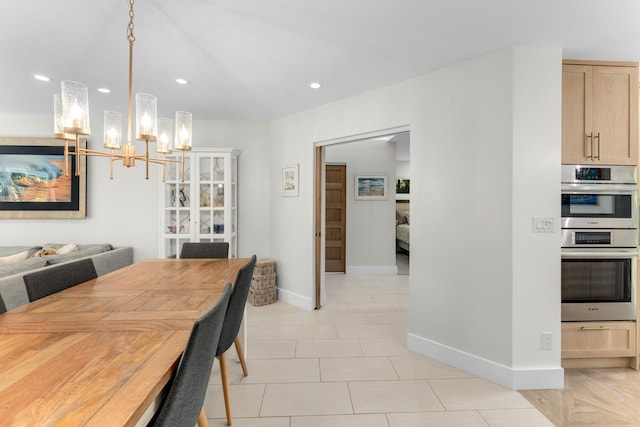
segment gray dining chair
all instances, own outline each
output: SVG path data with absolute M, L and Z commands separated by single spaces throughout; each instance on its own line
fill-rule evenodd
M 229 242 L 185 242 L 182 247 L 180 255 L 180 258 L 228 258 L 229 246 Z
M 236 277 L 232 293 L 225 317 L 220 338 L 218 343 L 216 355 L 220 363 L 221 378 L 225 404 L 225 408 L 227 419 L 227 425 L 232 425 L 232 415 L 226 355 L 226 351 L 234 344 L 241 364 L 244 376 L 248 376 L 246 362 L 238 334 L 242 319 L 257 258 L 254 254 L 249 262 L 240 268 Z
M 166 397 L 153 419 L 148 425 L 155 427 L 193 427 L 196 423 L 201 427 L 208 425 L 203 405 L 219 338 L 231 293 L 231 284 L 227 283 L 218 302 L 194 323 L 191 333 Z
M 7 311 L 6 306 L 3 299 L 1 295 L 0 296 L 0 313 L 5 313 Z
M 26 274 L 23 277 L 30 303 L 37 300 L 52 294 L 82 283 L 98 277 L 92 259 L 82 259 L 77 261 L 55 265 L 46 269 Z

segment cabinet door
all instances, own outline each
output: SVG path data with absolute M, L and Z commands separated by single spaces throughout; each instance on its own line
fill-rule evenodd
M 595 152 L 593 153 L 594 161 L 600 163 L 621 165 L 628 164 L 633 165 L 637 164 L 637 130 L 638 110 L 637 87 L 638 79 L 637 68 L 629 67 L 616 67 L 598 66 L 593 68 L 593 95 L 592 99 L 594 143 Z
M 222 154 L 197 153 L 198 181 L 198 191 L 197 218 L 196 241 L 207 242 L 226 241 L 225 226 L 227 222 L 225 216 L 225 192 L 227 183 L 226 166 L 228 155 Z
M 592 67 L 587 65 L 563 65 L 562 84 L 562 164 L 580 164 L 591 161 L 593 153 L 592 137 L 586 138 L 591 131 L 591 105 Z
M 636 322 L 563 322 L 562 327 L 562 358 L 592 358 L 615 357 L 636 357 Z

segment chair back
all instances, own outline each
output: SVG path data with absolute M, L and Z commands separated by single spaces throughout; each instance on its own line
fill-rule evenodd
M 229 242 L 185 242 L 182 247 L 180 255 L 180 258 L 228 258 L 229 246 Z
M 39 271 L 26 274 L 23 277 L 29 299 L 31 302 L 98 277 L 92 260 L 87 258 L 67 263 L 51 266 Z
M 3 313 L 7 311 L 6 306 L 3 299 L 1 295 L 0 296 L 0 313 Z
M 227 310 L 224 321 L 216 355 L 219 356 L 225 352 L 233 343 L 238 334 L 248 296 L 250 286 L 253 273 L 257 258 L 254 254 L 249 262 L 240 268 L 236 277 L 232 293 Z
M 215 352 L 231 292 L 231 284 L 227 283 L 219 300 L 211 309 L 195 322 L 185 349 L 181 358 L 167 395 L 162 405 L 151 422 L 149 426 L 191 427 L 195 426 L 200 412 L 202 408 L 215 356 Z

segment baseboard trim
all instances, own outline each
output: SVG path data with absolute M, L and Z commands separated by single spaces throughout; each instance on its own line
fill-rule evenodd
M 518 369 L 509 367 L 456 349 L 413 334 L 408 333 L 407 344 L 409 349 L 423 355 L 514 390 L 564 389 L 564 369 L 560 367 L 554 368 L 538 368 Z
M 310 311 L 313 311 L 315 307 L 311 298 L 305 297 L 301 295 L 278 287 L 277 290 L 277 299 L 300 308 Z
M 346 269 L 345 274 L 350 275 L 397 275 L 398 271 L 396 264 L 391 266 L 347 266 Z

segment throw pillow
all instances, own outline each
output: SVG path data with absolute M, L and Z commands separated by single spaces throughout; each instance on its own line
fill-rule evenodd
M 24 260 L 26 260 L 28 256 L 28 251 L 24 251 L 15 254 L 3 257 L 0 257 L 0 264 L 10 264 Z
M 36 252 L 31 256 L 33 257 L 43 257 L 41 256 L 56 254 L 56 248 L 52 246 L 50 247 L 45 247 Z
M 68 254 L 74 251 L 77 251 L 77 245 L 74 243 L 70 243 L 66 245 L 65 245 L 59 249 L 58 248 L 56 254 Z

